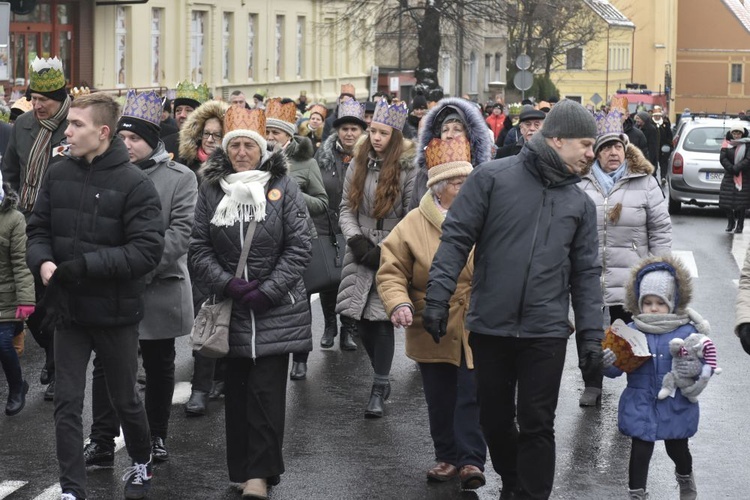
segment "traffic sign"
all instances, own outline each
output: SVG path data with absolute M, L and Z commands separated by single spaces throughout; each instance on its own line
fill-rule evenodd
M 517 57 L 516 61 L 516 65 L 518 69 L 522 70 L 526 70 L 530 68 L 531 66 L 531 58 L 526 54 L 521 54 Z
M 533 84 L 533 73 L 524 70 L 517 72 L 514 78 L 514 85 L 518 90 L 525 91 L 531 88 Z

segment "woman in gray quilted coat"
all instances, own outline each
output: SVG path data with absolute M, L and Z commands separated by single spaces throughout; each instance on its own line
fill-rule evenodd
M 380 264 L 380 244 L 407 213 L 417 170 L 414 166 L 415 148 L 412 142 L 404 139 L 401 133 L 408 111 L 405 106 L 397 105 L 389 106 L 384 100 L 377 104 L 368 133 L 360 139 L 355 147 L 354 157 L 346 173 L 340 209 L 340 226 L 347 243 L 337 301 L 336 313 L 357 321 L 359 335 L 373 367 L 374 377 L 370 398 L 365 414 L 366 419 L 383 417 L 383 402 L 390 394 L 389 376 L 394 352 L 394 328 L 376 289 L 375 274 Z
M 672 229 L 666 201 L 658 182 L 653 175 L 654 167 L 637 147 L 628 143 L 628 137 L 623 133 L 620 116 L 610 116 L 619 112 L 611 112 L 608 120 L 603 115 L 597 116 L 598 135 L 594 147 L 596 159 L 582 179 L 580 186 L 596 203 L 599 244 L 599 255 L 602 265 L 602 276 L 601 283 L 604 306 L 609 308 L 610 322 L 620 319 L 627 323 L 632 321 L 631 313 L 625 310 L 625 286 L 629 276 L 631 267 L 649 255 L 664 255 L 671 251 Z M 579 401 L 580 406 L 595 406 L 601 399 L 602 378 L 601 374 L 593 376 L 584 376 L 585 389 Z
M 191 274 L 201 287 L 219 299 L 233 298 L 233 305 L 229 331 L 230 352 L 227 358 L 225 391 L 226 446 L 230 481 L 242 484 L 244 498 L 267 498 L 267 486 L 277 484 L 284 469 L 282 453 L 285 418 L 287 373 L 291 353 L 311 351 L 312 346 L 311 319 L 302 277 L 310 259 L 311 247 L 307 208 L 296 181 L 287 175 L 287 162 L 283 152 L 268 153 L 265 135 L 265 118 L 262 110 L 232 107 L 225 115 L 225 133 L 222 142 L 200 171 L 203 181 L 199 192 L 188 256 Z M 234 278 L 248 225 L 252 220 L 257 223 L 248 256 L 240 278 Z

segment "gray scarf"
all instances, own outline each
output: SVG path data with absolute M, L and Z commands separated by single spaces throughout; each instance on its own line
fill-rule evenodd
M 554 149 L 547 144 L 545 139 L 541 133 L 535 133 L 532 137 L 525 145 L 538 156 L 542 176 L 549 181 L 552 186 L 573 178 L 579 179 L 575 174 L 571 174 L 568 169 Z
M 633 317 L 633 321 L 638 329 L 643 332 L 653 334 L 662 334 L 672 332 L 681 326 L 691 322 L 695 325 L 698 332 L 706 335 L 710 335 L 710 324 L 698 313 L 690 308 L 686 308 L 685 312 L 678 314 L 674 313 L 664 314 L 640 314 Z

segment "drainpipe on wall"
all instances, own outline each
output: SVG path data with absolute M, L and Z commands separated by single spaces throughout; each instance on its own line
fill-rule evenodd
M 634 67 L 634 50 L 635 28 L 632 29 L 631 46 L 631 71 L 630 82 L 632 83 L 634 80 L 634 73 L 633 75 Z
M 607 27 L 607 56 L 606 60 L 605 87 L 605 102 L 609 102 L 609 94 L 608 90 L 609 82 L 610 55 L 610 26 L 608 22 Z

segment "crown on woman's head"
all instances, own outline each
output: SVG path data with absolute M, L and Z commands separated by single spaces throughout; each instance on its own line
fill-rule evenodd
M 372 122 L 383 124 L 402 131 L 409 113 L 408 107 L 405 103 L 401 102 L 397 104 L 389 105 L 386 100 L 382 99 L 377 104 L 373 116 Z

